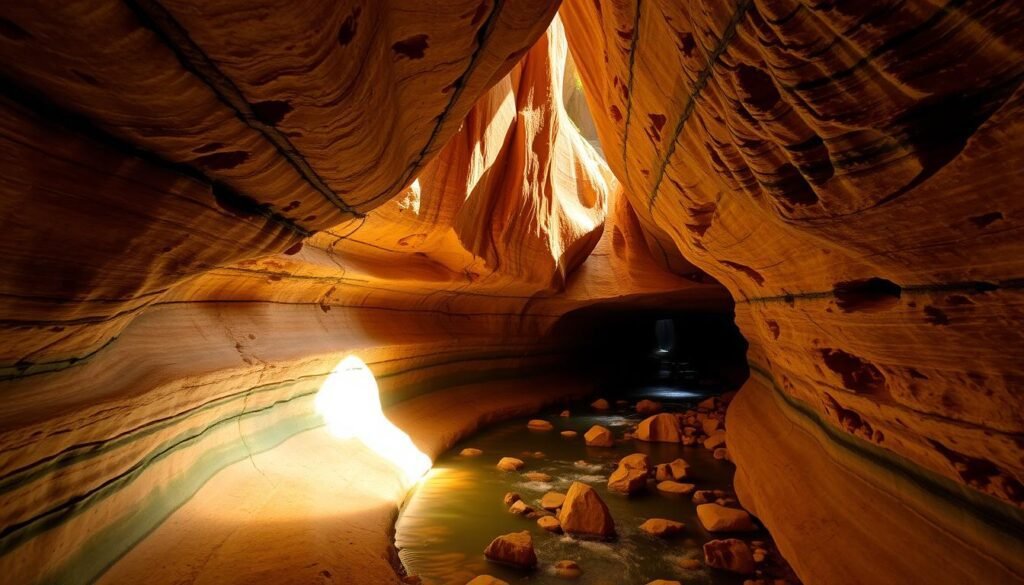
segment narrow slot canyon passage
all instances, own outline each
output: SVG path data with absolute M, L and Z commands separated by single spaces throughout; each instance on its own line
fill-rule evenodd
M 136 584 L 709 585 L 1024 584 L 1024 289 L 1024 12 L 1016 2 L 705 0 L 32 0 L 0 6 L 0 581 L 19 585 Z

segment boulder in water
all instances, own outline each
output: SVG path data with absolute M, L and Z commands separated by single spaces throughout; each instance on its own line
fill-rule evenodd
M 606 399 L 601 398 L 601 399 L 596 400 L 590 405 L 596 410 L 605 411 L 610 409 L 610 404 Z
M 523 531 L 503 535 L 496 538 L 487 546 L 484 552 L 486 558 L 492 561 L 522 568 L 534 568 L 537 564 L 537 559 L 534 549 L 531 536 L 529 531 Z
M 662 492 L 673 494 L 688 494 L 694 491 L 696 486 L 693 484 L 684 483 L 668 480 L 657 483 L 657 489 Z
M 482 450 L 475 448 L 465 448 L 460 451 L 460 456 L 467 457 L 475 457 L 480 455 L 484 452 Z
M 550 482 L 553 477 L 545 473 L 534 471 L 523 473 L 523 476 L 530 481 L 537 482 Z
M 504 499 L 503 499 L 505 506 L 510 506 L 517 501 L 521 500 L 520 494 L 513 492 L 509 492 L 505 494 Z
M 570 534 L 605 538 L 615 536 L 615 531 L 614 521 L 607 506 L 601 499 L 595 490 L 588 485 L 578 482 L 573 482 L 568 491 L 566 497 L 558 515 L 563 531 Z
M 621 459 L 616 470 L 610 475 L 607 484 L 610 491 L 626 494 L 632 494 L 638 492 L 646 487 L 649 465 L 648 455 L 641 453 L 635 453 Z
M 553 425 L 549 421 L 541 419 L 533 419 L 528 422 L 528 428 L 532 430 L 543 431 L 549 431 L 553 429 Z
M 503 457 L 497 464 L 498 469 L 505 471 L 516 471 L 522 468 L 525 464 L 522 460 L 511 457 Z
M 537 519 L 537 524 L 545 530 L 554 533 L 561 533 L 562 531 L 560 523 L 555 516 L 543 516 Z
M 721 429 L 713 432 L 703 442 L 704 448 L 711 450 L 724 446 L 726 443 L 726 431 Z
M 573 430 L 565 430 L 560 432 L 560 435 L 567 438 L 574 438 L 578 436 L 578 432 Z
M 662 409 L 662 405 L 660 403 L 647 399 L 639 401 L 636 405 L 636 411 L 640 414 L 646 416 L 659 413 Z
M 635 438 L 647 442 L 665 442 L 676 443 L 680 442 L 681 434 L 679 423 L 676 417 L 667 413 L 661 413 L 644 419 L 638 426 L 635 434 Z
M 611 431 L 604 427 L 599 425 L 595 425 L 585 433 L 584 437 L 587 446 L 596 447 L 612 447 L 614 444 L 614 440 Z
M 754 572 L 755 565 L 750 548 L 745 541 L 734 539 L 725 539 L 723 540 L 713 540 L 704 544 L 703 548 L 706 564 L 711 567 L 741 574 L 750 574 Z
M 541 507 L 545 509 L 554 511 L 562 506 L 566 497 L 566 494 L 552 491 L 546 493 L 541 500 Z
M 747 511 L 738 509 L 729 508 L 713 503 L 698 505 L 696 509 L 698 517 L 705 529 L 711 532 L 749 532 L 758 530 Z
M 657 481 L 676 480 L 687 478 L 689 465 L 686 461 L 680 458 L 665 464 L 660 464 L 655 467 L 655 478 Z
M 672 535 L 684 531 L 685 525 L 681 522 L 659 518 L 650 518 L 638 527 L 646 533 L 656 536 L 663 537 Z

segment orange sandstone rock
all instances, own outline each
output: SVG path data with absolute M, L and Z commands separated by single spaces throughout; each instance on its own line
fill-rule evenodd
M 595 490 L 585 484 L 578 482 L 572 482 L 558 516 L 563 530 L 568 534 L 606 538 L 615 536 L 615 524 L 610 512 Z

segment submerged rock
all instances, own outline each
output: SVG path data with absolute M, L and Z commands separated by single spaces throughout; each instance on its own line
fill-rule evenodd
M 676 443 L 680 442 L 681 436 L 680 428 L 678 420 L 675 416 L 667 413 L 662 413 L 644 419 L 638 426 L 635 435 L 636 439 L 648 442 L 665 442 Z
M 566 499 L 566 494 L 552 491 L 546 493 L 541 500 L 541 507 L 545 509 L 554 511 L 561 507 Z
M 743 510 L 725 507 L 715 503 L 698 505 L 696 509 L 698 517 L 705 529 L 711 532 L 749 532 L 757 530 L 749 513 Z
M 552 516 L 543 516 L 537 519 L 537 524 L 543 529 L 553 533 L 561 533 L 562 531 L 560 523 L 556 517 Z
M 525 464 L 522 460 L 511 457 L 503 457 L 497 464 L 498 469 L 505 471 L 516 471 L 522 468 Z
M 609 410 L 610 406 L 609 402 L 605 399 L 601 398 L 602 399 L 595 400 L 591 405 L 594 409 L 604 411 Z
M 553 569 L 555 576 L 564 579 L 577 579 L 583 572 L 579 565 L 575 561 L 567 560 L 561 560 L 556 562 Z
M 475 448 L 465 448 L 460 451 L 459 455 L 465 457 L 475 457 L 483 454 L 482 450 Z
M 613 436 L 610 430 L 600 425 L 595 425 L 588 430 L 584 435 L 585 441 L 587 446 L 596 447 L 612 447 L 614 444 Z
M 711 567 L 741 574 L 750 574 L 754 572 L 755 565 L 751 551 L 746 542 L 736 539 L 725 539 L 723 540 L 713 540 L 704 544 L 703 548 L 706 564 Z
M 537 564 L 537 559 L 534 549 L 531 536 L 529 531 L 523 531 L 503 535 L 496 538 L 488 545 L 484 552 L 486 558 L 492 561 L 523 568 L 534 568 Z
M 532 430 L 545 431 L 549 431 L 553 429 L 553 425 L 549 421 L 541 419 L 533 419 L 528 422 L 528 428 Z
M 638 527 L 643 531 L 652 535 L 661 537 L 673 535 L 683 531 L 685 527 L 684 523 L 667 519 L 657 518 L 650 518 Z
M 696 486 L 694 484 L 684 483 L 668 480 L 662 481 L 657 484 L 657 489 L 662 492 L 673 494 L 688 494 L 694 491 Z
M 539 482 L 550 482 L 553 478 L 548 474 L 540 472 L 534 471 L 523 473 L 523 476 L 530 481 Z
M 661 403 L 647 399 L 639 401 L 636 405 L 636 412 L 642 415 L 650 415 L 659 413 L 662 409 Z
M 564 531 L 569 534 L 598 537 L 611 537 L 615 535 L 615 528 L 614 521 L 607 506 L 594 489 L 580 482 L 573 482 L 568 491 L 558 517 Z
M 509 585 L 509 583 L 507 582 L 489 575 L 479 575 L 465 584 L 468 585 Z

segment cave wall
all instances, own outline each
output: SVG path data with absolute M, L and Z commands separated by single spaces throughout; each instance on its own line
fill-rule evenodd
M 962 564 L 982 583 L 1024 576 L 1021 533 L 1024 426 L 1021 255 L 1022 54 L 1020 6 L 999 2 L 804 2 L 793 0 L 706 2 L 599 2 L 567 0 L 560 11 L 609 163 L 645 229 L 730 289 L 754 376 L 729 414 L 730 450 L 741 473 L 743 503 L 760 513 L 806 583 L 914 582 L 964 582 L 963 576 L 904 553 L 907 547 L 933 551 L 936 515 L 955 545 L 973 551 Z M 804 447 L 772 413 L 744 406 L 772 394 L 807 411 L 816 425 L 821 459 L 802 467 Z M 830 483 L 856 481 L 900 503 L 885 510 L 910 530 L 896 532 L 869 523 L 855 503 L 865 493 Z M 879 478 L 901 474 L 907 482 L 944 486 L 945 505 Z M 856 463 L 878 451 L 888 458 L 884 468 Z M 821 560 L 843 558 L 843 572 Z M 821 491 L 850 489 L 826 499 Z
M 728 311 L 733 301 L 753 374 L 729 411 L 729 442 L 742 503 L 760 516 L 806 583 L 944 582 L 1021 580 L 1023 357 L 1020 247 L 1022 99 L 1024 13 L 1012 2 L 734 0 L 709 2 L 567 0 L 561 4 L 534 0 L 476 1 L 210 2 L 90 1 L 9 3 L 0 9 L 0 252 L 0 569 L 20 583 L 66 574 L 85 581 L 107 570 L 228 464 L 270 450 L 319 423 L 311 399 L 341 357 L 357 352 L 377 374 L 385 403 L 425 400 L 447 388 L 559 370 L 586 328 L 559 326 L 563 316 L 589 308 Z M 569 120 L 563 101 L 579 112 L 580 91 L 566 84 L 565 51 L 570 49 L 605 161 Z M 938 543 L 956 550 L 956 572 L 927 562 Z
M 667 272 L 651 254 L 643 231 L 608 167 L 568 119 L 561 100 L 567 44 L 551 3 L 519 1 L 494 4 L 387 2 L 218 5 L 175 3 L 46 3 L 4 7 L 2 148 L 3 264 L 0 442 L 0 570 L 15 582 L 83 582 L 131 575 L 172 582 L 204 565 L 212 582 L 246 582 L 276 570 L 300 583 L 317 558 L 330 559 L 337 574 L 360 574 L 351 556 L 384 540 L 403 485 L 387 473 L 380 507 L 353 521 L 375 537 L 342 554 L 311 545 L 241 568 L 229 557 L 218 569 L 204 554 L 236 538 L 269 546 L 274 537 L 254 514 L 244 526 L 225 526 L 197 513 L 234 501 L 243 513 L 266 499 L 265 475 L 229 475 L 248 461 L 280 461 L 292 438 L 323 425 L 313 406 L 316 393 L 344 356 L 358 354 L 376 375 L 383 404 L 430 414 L 433 427 L 411 417 L 405 427 L 432 456 L 491 417 L 521 413 L 587 388 L 585 380 L 565 382 L 567 363 L 586 328 L 555 330 L 560 317 L 583 306 L 606 303 L 728 310 L 728 293 L 716 283 Z M 349 525 L 311 522 L 304 534 L 320 544 L 348 537 Z M 272 491 L 283 502 L 336 485 L 292 481 Z M 383 547 L 370 579 L 395 578 Z M 454 386 L 481 399 L 445 402 Z M 530 379 L 531 393 L 515 392 L 513 380 Z M 450 14 L 459 14 L 464 27 L 450 27 Z

